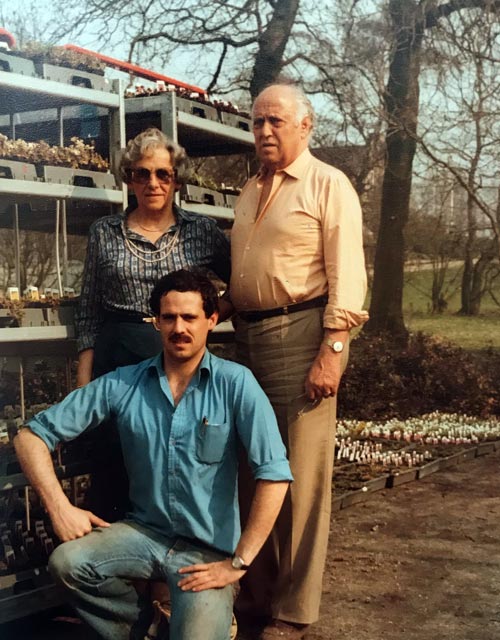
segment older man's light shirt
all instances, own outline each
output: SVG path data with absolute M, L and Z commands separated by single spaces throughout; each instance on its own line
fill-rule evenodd
M 237 311 L 269 309 L 311 299 L 325 294 L 329 296 L 324 316 L 324 327 L 343 330 L 362 324 L 369 317 L 362 307 L 366 293 L 366 275 L 362 242 L 362 216 L 358 197 L 347 177 L 340 171 L 318 160 L 306 149 L 291 165 L 275 173 L 270 194 L 265 203 L 260 203 L 263 185 L 263 176 L 259 174 L 247 182 L 235 206 L 235 221 L 231 236 L 232 270 L 230 289 L 231 299 Z

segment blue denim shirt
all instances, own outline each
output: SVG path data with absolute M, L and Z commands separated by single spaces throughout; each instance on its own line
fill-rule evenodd
M 130 484 L 131 519 L 168 536 L 184 536 L 196 539 L 225 552 L 232 553 L 240 537 L 239 511 L 237 497 L 237 444 L 239 439 L 246 450 L 255 479 L 289 482 L 292 478 L 284 447 L 270 403 L 251 372 L 243 366 L 216 357 L 206 351 L 198 369 L 178 404 L 174 406 L 172 395 L 162 365 L 162 354 L 135 365 L 119 368 L 74 391 L 62 401 L 31 419 L 27 426 L 53 450 L 58 442 L 71 440 L 87 429 L 112 417 L 116 418 Z

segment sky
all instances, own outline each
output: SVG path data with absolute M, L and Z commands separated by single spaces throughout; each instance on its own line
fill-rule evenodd
M 58 44 L 66 44 L 70 43 L 120 59 L 126 60 L 128 56 L 128 44 L 126 40 L 117 39 L 112 45 L 100 47 L 91 33 L 77 37 L 71 36 Z M 188 56 L 178 54 L 167 67 L 156 67 L 152 64 L 147 66 L 155 71 L 182 81 L 203 86 L 207 83 L 201 77 L 195 78 L 192 73 L 186 76 L 186 69 L 196 67 Z M 0 26 L 7 26 L 1 24 L 1 15 L 9 15 L 12 8 L 19 13 L 25 13 L 29 16 L 33 15 L 32 8 L 34 0 L 0 0 Z M 51 20 L 57 20 L 57 15 L 53 8 L 53 3 L 49 0 L 37 0 L 35 5 L 37 15 L 42 17 L 44 23 Z M 67 0 L 68 6 L 76 0 Z M 11 33 L 16 37 L 15 29 L 11 29 Z M 43 41 L 43 37 L 39 39 Z

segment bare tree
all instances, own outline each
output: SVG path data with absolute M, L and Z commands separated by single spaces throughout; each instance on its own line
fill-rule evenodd
M 419 120 L 421 70 L 432 62 L 427 49 L 431 34 L 454 15 L 492 14 L 497 19 L 500 0 L 382 0 L 371 2 L 360 0 L 339 0 L 331 6 L 320 6 L 309 0 L 245 0 L 221 1 L 173 0 L 167 3 L 155 0 L 82 0 L 80 4 L 63 7 L 68 21 L 60 26 L 59 36 L 67 39 L 70 25 L 75 33 L 93 30 L 100 43 L 117 40 L 130 42 L 129 57 L 135 61 L 169 61 L 182 52 L 195 52 L 197 79 L 203 67 L 207 71 L 206 86 L 215 91 L 246 90 L 253 96 L 266 83 L 285 73 L 293 78 L 299 78 L 308 89 L 321 95 L 321 111 L 334 113 L 329 121 L 334 124 L 336 143 L 342 138 L 348 143 L 366 143 L 370 159 L 366 168 L 372 167 L 383 141 L 385 166 L 371 305 L 369 329 L 376 331 L 391 331 L 395 337 L 406 337 L 402 306 L 405 251 L 404 232 L 408 219 L 414 160 L 418 146 L 424 147 L 430 137 L 420 135 Z M 457 181 L 468 189 L 464 176 L 457 172 Z M 471 29 L 478 31 L 472 19 Z M 443 160 L 435 154 L 437 164 Z
M 463 251 L 463 243 L 464 230 L 458 223 L 454 215 L 454 190 L 456 183 L 451 180 L 444 170 L 434 171 L 413 187 L 412 203 L 408 225 L 405 230 L 405 242 L 411 257 L 411 267 L 415 266 L 415 270 L 407 270 L 405 277 L 405 287 L 409 286 L 416 289 L 428 299 L 432 313 L 442 313 L 447 309 L 449 300 L 460 287 L 460 270 L 451 271 L 449 266 L 458 264 Z M 419 270 L 430 268 L 432 276 L 430 287 L 419 285 Z
M 500 60 L 500 43 L 497 17 L 488 12 L 475 12 L 475 16 L 456 14 L 455 19 L 447 21 L 436 32 L 435 52 L 446 66 L 446 81 L 440 92 L 440 105 L 435 104 L 435 113 L 431 116 L 435 122 L 432 132 L 421 133 L 421 148 L 434 165 L 439 163 L 452 177 L 456 185 L 456 211 L 458 215 L 461 202 L 465 219 L 463 256 L 464 262 L 461 292 L 461 315 L 475 315 L 479 312 L 487 274 L 490 270 L 490 263 L 500 256 L 500 230 L 496 213 L 498 204 L 496 196 L 500 177 L 500 126 L 498 119 L 500 108 L 500 80 L 497 67 Z M 447 107 L 443 115 L 443 103 Z M 439 108 L 439 120 L 435 117 Z
M 289 41 L 301 0 L 236 0 L 229 2 L 222 0 L 173 0 L 165 4 L 159 0 L 120 0 L 111 3 L 107 0 L 85 0 L 71 7 L 63 1 L 66 19 L 53 34 L 55 38 L 67 37 L 68 32 L 75 35 L 93 32 L 99 43 L 130 42 L 128 58 L 134 61 L 155 61 L 155 65 L 166 64 L 182 51 L 184 55 L 191 53 L 194 62 L 191 68 L 192 77 L 199 77 L 201 70 L 205 72 L 207 90 L 220 92 L 237 89 L 248 90 L 254 98 L 264 86 L 276 80 L 282 70 L 284 53 Z
M 416 151 L 422 53 L 425 34 L 453 13 L 473 9 L 496 12 L 500 9 L 500 2 L 493 0 L 452 0 L 439 4 L 432 0 L 389 0 L 388 7 L 392 31 L 392 55 L 385 93 L 385 101 L 388 126 L 386 136 L 387 161 L 382 190 L 381 217 L 375 257 L 375 267 L 368 329 L 374 331 L 390 331 L 396 339 L 406 339 L 407 331 L 404 323 L 402 302 L 404 274 L 404 229 L 408 219 L 413 163 Z

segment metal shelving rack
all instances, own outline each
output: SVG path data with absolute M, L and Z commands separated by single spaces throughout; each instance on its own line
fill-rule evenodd
M 248 120 L 248 130 L 222 123 L 209 118 L 197 116 L 182 109 L 187 100 L 178 98 L 174 92 L 170 91 L 151 96 L 129 98 L 125 100 L 126 126 L 128 137 L 132 137 L 148 126 L 157 126 L 169 137 L 183 146 L 190 157 L 202 157 L 235 154 L 244 154 L 247 158 L 247 178 L 249 174 L 249 156 L 253 153 L 254 141 Z M 182 201 L 178 197 L 178 203 L 187 210 L 206 215 L 221 220 L 232 221 L 234 217 L 232 208 L 191 202 Z M 200 112 L 204 114 L 204 107 L 200 104 Z
M 109 110 L 109 146 L 110 164 L 113 169 L 119 152 L 125 142 L 124 101 L 120 83 L 115 81 L 110 91 L 99 90 L 8 72 L 0 71 L 0 115 L 9 120 L 10 138 L 16 139 L 16 114 L 56 108 L 60 145 L 64 139 L 64 108 L 88 104 Z M 27 203 L 55 202 L 59 223 L 57 231 L 62 237 L 62 271 L 66 270 L 67 215 L 66 204 L 77 201 L 88 205 L 81 212 L 88 221 L 90 206 L 123 206 L 126 202 L 126 191 L 120 187 L 116 189 L 96 188 L 38 181 L 0 178 L 0 193 L 2 197 L 2 216 L 11 214 L 11 223 L 14 233 L 14 245 L 19 256 L 20 205 Z M 24 391 L 24 374 L 30 357 L 57 356 L 65 360 L 66 380 L 69 388 L 71 372 L 71 362 L 75 354 L 74 330 L 71 325 L 32 327 L 0 328 L 0 357 L 7 357 L 17 362 L 20 394 L 21 420 L 25 420 Z M 0 576 L 0 624 L 60 604 L 60 599 L 47 574 L 46 567 L 42 566 Z M 0 492 L 25 489 L 25 505 L 28 513 L 29 491 L 26 480 L 20 472 L 0 476 Z M 39 211 L 23 217 L 23 227 L 37 229 L 41 224 Z M 66 467 L 58 465 L 58 475 L 62 478 L 70 478 L 83 471 L 73 465 Z M 17 281 L 20 286 L 18 257 Z
M 112 92 L 90 89 L 0 70 L 0 117 L 9 117 L 10 138 L 16 138 L 15 114 L 55 108 L 57 112 L 61 145 L 64 138 L 64 119 L 63 108 L 74 108 L 83 103 L 110 110 L 110 167 L 115 168 L 119 153 L 126 141 L 148 126 L 157 126 L 173 139 L 183 145 L 191 156 L 211 156 L 244 153 L 248 158 L 253 150 L 253 136 L 249 131 L 187 113 L 178 107 L 177 97 L 173 91 L 150 97 L 124 99 L 120 84 L 115 80 Z M 24 228 L 48 229 L 47 223 L 20 212 L 18 206 L 24 203 L 40 203 L 53 200 L 60 203 L 63 244 L 67 229 L 66 203 L 80 202 L 100 206 L 126 206 L 127 194 L 125 189 L 105 189 L 23 180 L 0 178 L 0 191 L 3 201 L 0 209 L 0 219 L 6 203 L 12 205 L 12 226 L 18 243 L 20 218 Z M 35 355 L 40 357 L 56 355 L 66 358 L 66 376 L 69 388 L 71 376 L 71 361 L 76 352 L 73 327 L 69 325 L 37 327 L 0 328 L 0 356 L 17 360 L 22 414 L 20 419 L 25 420 L 24 393 L 24 373 L 29 358 Z M 0 577 L 0 624 L 58 605 L 61 601 L 47 574 L 46 566 Z M 182 207 L 194 212 L 210 216 L 229 224 L 233 217 L 232 208 L 198 203 L 178 201 Z M 27 481 L 21 472 L 4 475 L 0 472 L 0 493 L 25 487 L 25 499 L 28 500 Z M 228 322 L 216 328 L 211 342 L 226 342 L 232 339 L 232 328 Z M 58 477 L 67 478 L 86 472 L 78 463 L 57 467 Z M 97 216 L 88 208 L 81 211 L 83 229 Z

